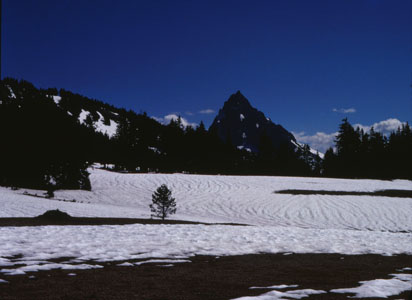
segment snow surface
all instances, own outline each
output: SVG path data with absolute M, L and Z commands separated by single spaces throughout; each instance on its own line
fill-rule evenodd
M 237 149 L 241 150 L 244 149 L 249 152 L 253 152 L 252 151 L 250 148 L 246 147 L 242 146 L 244 145 L 241 145 L 237 146 Z
M 22 267 L 10 268 L 0 269 L 0 273 L 4 273 L 6 275 L 23 275 L 27 272 L 33 272 L 49 270 L 58 269 L 69 270 L 75 269 L 79 269 L 84 270 L 89 269 L 104 268 L 100 265 L 78 264 L 74 265 L 72 264 L 50 263 L 46 261 L 42 261 L 38 264 L 30 264 L 30 261 L 21 260 L 17 263 L 22 264 L 29 264 Z
M 257 296 L 250 296 L 242 297 L 234 299 L 232 300 L 280 300 L 284 299 L 286 300 L 291 298 L 294 299 L 301 299 L 307 297 L 311 295 L 322 294 L 326 293 L 325 291 L 321 290 L 305 289 L 301 289 L 303 290 L 292 290 L 283 292 L 274 290 L 264 294 Z
M 118 125 L 117 122 L 114 121 L 110 119 L 110 125 L 105 125 L 104 122 L 104 116 L 99 112 L 96 113 L 99 115 L 99 119 L 98 121 L 94 123 L 94 128 L 95 126 L 96 131 L 100 132 L 109 136 L 109 138 L 112 138 L 116 133 Z
M 90 113 L 89 111 L 85 111 L 84 109 L 81 109 L 81 112 L 80 112 L 78 120 L 79 120 L 80 124 L 83 124 L 85 121 L 87 117 Z
M 53 95 L 52 97 L 54 102 L 58 105 L 62 98 L 60 97 L 62 96 Z
M 161 154 L 161 152 L 158 148 L 151 146 L 150 146 L 147 148 L 157 154 Z
M 168 174 L 125 174 L 97 169 L 90 169 L 90 178 L 93 191 L 61 190 L 55 192 L 55 199 L 45 199 L 23 195 L 25 190 L 12 191 L 5 188 L 0 188 L 0 217 L 31 217 L 39 215 L 50 209 L 59 209 L 74 216 L 95 217 L 127 217 L 150 218 L 149 206 L 153 191 L 162 184 L 167 184 L 177 201 L 177 213 L 170 218 L 175 219 L 216 223 L 239 223 L 255 225 L 290 226 L 301 228 L 326 229 L 342 229 L 375 231 L 412 232 L 412 200 L 408 198 L 397 198 L 370 196 L 295 195 L 277 194 L 273 191 L 288 189 L 297 189 L 347 191 L 373 191 L 383 189 L 403 189 L 412 190 L 412 182 L 405 180 L 386 181 L 374 180 L 359 180 L 316 178 L 254 176 L 227 176 Z M 36 191 L 28 190 L 29 193 L 42 195 L 45 191 Z M 69 200 L 74 199 L 78 202 L 63 202 L 56 199 Z
M 16 96 L 14 92 L 11 87 L 7 85 L 8 90 L 9 88 L 10 96 L 11 98 L 16 99 Z
M 262 287 L 250 287 L 250 289 L 280 289 L 291 288 L 298 287 L 298 285 L 272 285 L 274 286 Z
M 151 259 L 149 260 L 144 261 L 140 262 L 137 262 L 132 265 L 134 265 L 138 266 L 139 265 L 151 263 L 182 263 L 191 262 L 190 260 L 176 259 Z
M 361 286 L 354 288 L 348 288 L 336 289 L 329 291 L 335 293 L 353 293 L 356 295 L 350 298 L 354 298 L 379 297 L 386 298 L 390 296 L 398 295 L 405 291 L 412 289 L 412 274 L 390 274 L 394 277 L 391 279 L 379 279 L 368 281 L 361 281 Z
M 245 118 L 243 114 L 240 114 L 240 121 L 243 121 Z
M 305 229 L 293 227 L 263 226 L 187 225 L 154 225 L 132 224 L 134 225 L 72 226 L 5 227 L 0 227 L 0 266 L 4 267 L 0 272 L 6 275 L 18 275 L 41 270 L 62 269 L 82 269 L 101 268 L 98 262 L 150 259 L 145 261 L 134 263 L 134 265 L 149 263 L 176 263 L 188 262 L 184 259 L 196 255 L 209 255 L 213 256 L 292 252 L 297 253 L 325 253 L 362 254 L 370 253 L 388 255 L 403 253 L 412 254 L 412 234 L 402 233 L 371 232 L 348 230 L 335 230 Z M 63 257 L 75 257 L 71 261 L 55 263 L 49 261 Z M 149 260 L 152 258 L 168 260 Z M 90 263 L 91 260 L 98 264 Z
M 108 135 L 110 139 L 111 138 L 115 135 L 117 131 L 118 123 L 110 119 L 110 125 L 105 125 L 104 122 L 104 116 L 99 112 L 96 113 L 99 115 L 99 119 L 93 124 L 96 131 Z M 79 115 L 79 120 L 80 124 L 84 124 L 85 121 L 90 112 L 82 109 Z
M 324 159 L 324 153 L 319 152 L 319 151 L 314 149 L 310 147 L 309 148 L 310 153 L 314 155 L 318 155 L 321 159 Z M 304 144 L 296 142 L 292 140 L 290 141 L 297 147 L 301 148 L 305 145 Z
M 177 214 L 171 218 L 195 221 L 212 222 L 241 223 L 260 226 L 190 225 L 132 225 L 0 227 L 0 276 L 21 275 L 42 270 L 63 269 L 89 269 L 102 268 L 101 262 L 118 261 L 120 266 L 138 267 L 150 263 L 169 268 L 176 263 L 187 263 L 189 258 L 195 255 L 221 256 L 266 253 L 310 253 L 377 254 L 385 255 L 412 254 L 412 199 L 369 196 L 294 195 L 273 193 L 280 190 L 295 189 L 349 191 L 374 191 L 384 189 L 412 189 L 412 181 L 402 180 L 390 181 L 287 177 L 189 175 L 181 174 L 125 174 L 90 168 L 92 191 L 64 190 L 55 192 L 55 200 L 24 195 L 24 191 L 41 196 L 45 191 L 0 188 L 0 217 L 28 217 L 40 215 L 47 210 L 59 209 L 74 216 L 103 217 L 150 217 L 149 205 L 153 191 L 162 184 L 167 184 L 172 190 L 177 202 Z M 336 289 L 329 292 L 338 293 L 353 293 L 357 297 L 385 297 L 399 294 L 412 287 L 412 274 L 391 274 L 392 279 L 378 279 L 360 282 L 360 287 Z M 323 290 L 297 289 L 296 285 L 276 285 L 268 287 L 251 287 L 272 290 L 259 296 L 237 298 L 244 300 L 300 299 L 315 294 L 324 294 Z M 57 264 L 55 259 L 72 258 Z M 8 283 L 3 278 L 0 283 Z
M 368 196 L 292 195 L 273 193 L 285 189 L 303 189 L 357 191 L 373 191 L 383 189 L 412 189 L 412 182 L 405 180 L 389 181 L 286 177 L 192 175 L 178 174 L 125 174 L 90 168 L 92 191 L 67 190 L 56 191 L 54 200 L 24 195 L 25 192 L 42 195 L 44 191 L 0 188 L 0 217 L 30 217 L 39 215 L 50 209 L 59 209 L 73 216 L 98 217 L 133 217 L 150 218 L 149 206 L 153 191 L 162 184 L 167 184 L 172 190 L 177 202 L 177 214 L 171 217 L 175 219 L 209 222 L 241 223 L 260 226 L 153 225 L 89 226 L 0 227 L 0 273 L 14 275 L 41 270 L 59 269 L 94 268 L 102 267 L 89 261 L 121 261 L 151 259 L 166 259 L 174 261 L 151 261 L 155 263 L 175 263 L 194 255 L 211 255 L 216 256 L 261 253 L 311 253 L 374 254 L 391 255 L 403 253 L 412 254 L 412 199 Z M 388 283 L 401 287 L 407 280 L 398 274 Z M 74 259 L 63 263 L 55 263 L 49 260 L 63 257 L 74 257 Z M 271 291 L 271 297 L 286 297 L 277 291 Z M 362 285 L 364 289 L 375 282 Z M 132 265 L 151 262 L 146 260 Z
M 361 281 L 361 286 L 354 288 L 349 288 L 335 289 L 328 291 L 331 293 L 356 294 L 353 296 L 348 296 L 348 298 L 384 298 L 401 294 L 401 293 L 412 289 L 412 274 L 391 274 L 392 279 L 379 279 L 367 281 Z M 275 286 L 263 287 L 252 287 L 249 289 L 274 289 L 273 291 L 257 296 L 250 296 L 237 298 L 234 300 L 276 300 L 293 298 L 294 299 L 299 299 L 307 297 L 312 294 L 322 294 L 326 291 L 308 289 L 302 290 L 290 290 L 285 292 L 277 291 L 279 289 L 286 289 L 295 288 L 299 285 L 273 285 Z

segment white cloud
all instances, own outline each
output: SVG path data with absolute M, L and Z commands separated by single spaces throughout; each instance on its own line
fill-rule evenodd
M 404 124 L 406 124 L 406 122 L 401 122 L 400 120 L 393 118 L 391 118 L 386 120 L 375 123 L 373 125 L 367 126 L 361 124 L 357 124 L 353 125 L 354 128 L 358 127 L 362 129 L 366 132 L 367 132 L 372 128 L 370 127 L 374 127 L 374 130 L 380 132 L 385 135 L 389 135 L 391 132 L 395 131 Z
M 184 113 L 189 116 L 193 116 L 195 114 L 193 112 L 187 111 Z
M 305 132 L 292 132 L 296 139 L 299 143 L 309 144 L 311 148 L 312 148 L 319 151 L 320 152 L 325 153 L 328 148 L 334 146 L 334 140 L 338 132 L 332 133 L 317 132 L 315 135 L 305 135 Z
M 176 120 L 180 117 L 176 114 L 169 114 L 163 117 L 164 118 L 152 117 L 152 118 L 161 123 L 167 125 L 173 120 Z M 198 124 L 196 123 L 189 122 L 188 120 L 180 116 L 183 127 L 191 126 L 193 127 L 197 127 Z
M 319 132 L 313 135 L 307 135 L 303 132 L 292 132 L 298 142 L 308 144 L 314 149 L 324 153 L 329 147 L 334 147 L 334 140 L 338 132 L 331 133 Z M 367 133 L 373 126 L 375 131 L 381 132 L 382 134 L 387 135 L 394 131 L 399 127 L 406 123 L 394 118 L 391 118 L 386 120 L 375 123 L 372 125 L 367 125 L 357 124 L 353 125 L 354 129 L 358 127 L 362 129 Z
M 354 108 L 346 108 L 348 109 L 343 108 L 337 109 L 338 108 L 333 108 L 332 110 L 333 112 L 342 113 L 356 113 L 356 109 Z
M 200 110 L 199 113 L 202 114 L 212 114 L 216 112 L 212 109 L 202 109 L 204 110 Z

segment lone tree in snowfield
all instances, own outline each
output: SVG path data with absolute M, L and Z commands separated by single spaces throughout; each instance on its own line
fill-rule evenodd
M 152 203 L 150 206 L 152 214 L 152 217 L 160 217 L 163 221 L 168 215 L 176 213 L 176 205 L 175 198 L 171 197 L 172 191 L 163 183 L 152 195 Z

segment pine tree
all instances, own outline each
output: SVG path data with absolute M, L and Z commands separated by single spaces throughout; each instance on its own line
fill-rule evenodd
M 353 178 L 359 176 L 360 168 L 359 164 L 360 162 L 361 134 L 359 128 L 356 131 L 348 121 L 346 117 L 342 122 L 339 127 L 339 132 L 336 138 L 337 160 L 340 176 Z
M 163 221 L 168 215 L 176 213 L 176 205 L 175 198 L 171 197 L 172 193 L 170 189 L 163 183 L 152 195 L 152 203 L 150 207 L 152 213 L 152 217 L 160 217 Z
M 326 177 L 336 177 L 340 175 L 338 171 L 337 164 L 337 156 L 334 152 L 333 148 L 330 147 L 325 153 L 324 158 L 322 164 L 322 175 Z

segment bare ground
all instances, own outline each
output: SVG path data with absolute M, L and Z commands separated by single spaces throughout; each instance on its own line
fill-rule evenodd
M 302 195 L 324 195 L 347 196 L 351 196 L 349 195 L 358 196 L 378 196 L 387 197 L 408 198 L 412 198 L 412 190 L 381 190 L 370 192 L 346 191 L 339 191 L 317 190 L 307 190 L 291 189 L 285 190 L 275 191 L 275 193 L 283 194 Z
M 34 218 L 0 218 L 0 227 L 30 226 L 36 226 L 59 225 L 65 226 L 66 225 L 116 225 L 139 224 L 192 224 L 215 225 L 242 225 L 244 224 L 226 223 L 207 223 L 176 220 L 164 219 L 166 220 L 156 219 L 150 219 L 128 218 L 98 218 L 76 217 L 72 217 L 59 219 L 49 218 L 41 218 L 38 217 Z
M 0 299 L 6 300 L 15 299 L 138 299 L 150 300 L 181 299 L 194 300 L 217 299 L 232 299 L 236 297 L 258 295 L 270 290 L 250 290 L 251 286 L 267 286 L 283 284 L 297 284 L 299 289 L 308 288 L 328 291 L 331 289 L 357 287 L 359 281 L 378 279 L 389 279 L 391 273 L 412 273 L 412 271 L 399 272 L 399 268 L 412 267 L 412 256 L 408 255 L 387 256 L 371 255 L 309 254 L 258 254 L 256 255 L 230 256 L 224 257 L 201 256 L 191 257 L 191 263 L 176 264 L 172 267 L 162 267 L 155 264 L 127 267 L 116 266 L 121 262 L 104 263 L 104 269 L 84 270 L 60 270 L 35 272 L 25 275 L 5 276 L 0 274 L 0 278 L 7 280 L 9 283 L 0 284 Z M 314 295 L 304 299 L 349 299 L 350 294 L 329 294 Z M 386 299 L 409 299 L 409 291 L 402 294 Z M 77 276 L 67 276 L 74 272 Z M 370 300 L 383 298 L 367 298 Z

